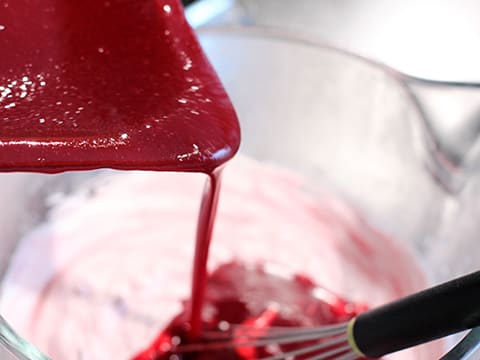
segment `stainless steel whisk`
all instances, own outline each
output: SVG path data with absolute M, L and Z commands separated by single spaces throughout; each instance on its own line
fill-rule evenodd
M 345 323 L 311 328 L 275 327 L 260 329 L 252 326 L 234 325 L 227 331 L 206 332 L 203 336 L 204 343 L 180 344 L 173 350 L 178 353 L 223 350 L 230 348 L 253 347 L 255 348 L 297 344 L 296 349 L 261 358 L 263 360 L 295 359 L 300 356 L 305 360 L 320 360 L 327 359 L 352 360 L 364 357 L 375 358 L 400 350 L 408 348 L 475 327 L 480 325 L 480 271 L 479 271 L 428 289 L 363 313 Z

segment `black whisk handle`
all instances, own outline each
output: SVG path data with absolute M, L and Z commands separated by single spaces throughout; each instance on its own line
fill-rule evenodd
M 359 315 L 353 324 L 351 335 L 359 351 L 368 357 L 375 358 L 400 350 L 475 327 L 480 325 L 480 271 L 428 289 L 397 301 L 372 310 Z

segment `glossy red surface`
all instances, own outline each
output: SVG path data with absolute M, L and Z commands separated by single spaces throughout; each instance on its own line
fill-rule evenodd
M 168 170 L 209 172 L 233 156 L 239 146 L 240 136 L 236 115 L 220 82 L 201 49 L 194 34 L 184 18 L 182 6 L 176 0 L 2 0 L 0 4 L 0 171 L 21 171 L 56 172 L 71 170 L 100 168 Z

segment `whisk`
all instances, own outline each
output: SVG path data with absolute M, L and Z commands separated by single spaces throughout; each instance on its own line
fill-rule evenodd
M 345 323 L 311 328 L 277 327 L 262 329 L 253 326 L 233 325 L 226 331 L 206 332 L 203 337 L 204 343 L 180 344 L 173 350 L 178 353 L 223 350 L 230 348 L 252 347 L 257 348 L 263 347 L 278 348 L 282 346 L 294 345 L 295 349 L 259 358 L 263 360 L 300 359 L 309 360 L 336 359 L 341 360 L 352 360 L 364 357 L 375 358 L 472 328 L 480 325 L 480 271 L 479 271 L 414 294 L 399 300 L 365 312 Z

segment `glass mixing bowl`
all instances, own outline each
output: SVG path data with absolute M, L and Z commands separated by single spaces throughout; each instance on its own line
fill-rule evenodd
M 451 192 L 442 184 L 438 175 L 460 170 L 441 162 L 441 154 L 432 145 L 435 140 L 405 84 L 389 70 L 350 54 L 325 46 L 286 36 L 280 36 L 253 29 L 205 29 L 200 32 L 200 40 L 224 83 L 238 112 L 243 132 L 241 152 L 261 161 L 275 163 L 303 174 L 312 183 L 306 191 L 311 191 L 318 184 L 330 189 L 362 212 L 371 224 L 390 236 L 407 251 L 413 254 L 426 273 L 430 283 L 436 283 L 476 269 L 480 259 L 480 254 L 475 251 L 478 222 L 475 217 L 478 204 L 479 183 L 475 177 L 467 178 L 461 191 Z M 103 176 L 103 171 L 54 175 L 20 174 L 2 174 L 0 192 L 6 206 L 0 221 L 2 256 L 0 263 L 2 273 L 7 269 L 10 257 L 20 237 L 44 219 L 51 203 L 61 201 L 61 195 L 82 187 L 93 176 Z M 416 359 L 431 359 L 432 355 L 427 348 L 416 355 Z M 471 354 L 478 344 L 471 340 L 465 353 Z M 302 239 L 292 239 L 292 247 L 301 245 Z M 297 264 L 287 265 L 301 267 L 304 259 L 296 259 Z M 18 344 L 19 352 L 25 351 L 24 344 Z M 6 352 L 1 358 L 11 358 Z M 390 259 L 393 267 L 397 259 Z M 184 294 L 188 294 L 188 282 Z M 212 250 L 215 257 L 215 244 Z

